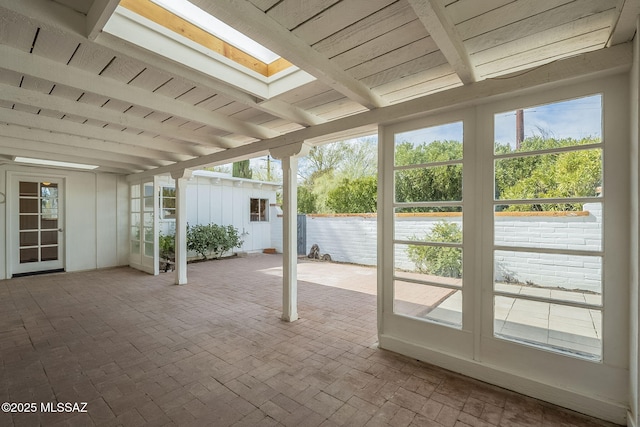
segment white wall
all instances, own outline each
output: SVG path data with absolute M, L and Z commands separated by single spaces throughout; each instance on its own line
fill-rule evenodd
M 584 204 L 584 216 L 530 216 L 504 213 L 495 217 L 495 244 L 524 247 L 584 250 L 600 250 L 602 235 L 602 205 L 598 203 Z M 523 283 L 528 281 L 551 286 L 600 292 L 602 271 L 601 265 L 583 257 L 554 254 L 541 254 L 504 251 L 496 258 L 495 275 L 496 280 L 504 280 L 507 275 Z M 329 253 L 334 261 L 377 266 L 377 215 L 339 215 L 335 216 L 307 215 L 307 254 L 313 244 L 319 244 L 321 254 Z M 415 237 L 420 238 L 430 231 L 437 222 L 444 220 L 455 223 L 461 227 L 462 220 L 460 216 L 430 216 L 397 217 L 395 224 L 395 237 L 400 240 L 410 240 Z M 397 250 L 396 255 L 396 267 L 405 270 L 413 270 L 415 266 L 404 250 Z
M 128 186 L 123 175 L 53 169 L 12 165 L 1 165 L 0 170 L 0 225 L 0 261 L 0 277 L 8 278 L 12 275 L 9 257 L 6 253 L 5 242 L 8 237 L 6 224 L 8 215 L 6 200 L 14 196 L 7 184 L 9 174 L 13 172 L 31 176 L 52 176 L 63 177 L 65 181 L 64 198 L 64 244 L 65 250 L 64 265 L 65 271 L 75 271 L 117 266 L 128 265 Z
M 628 424 L 632 426 L 640 426 L 640 351 L 639 347 L 640 297 L 639 287 L 640 275 L 640 243 L 639 239 L 640 227 L 640 178 L 639 174 L 640 158 L 639 136 L 640 132 L 640 43 L 636 33 L 633 48 L 634 55 L 632 68 L 630 74 L 630 137 L 630 206 L 630 238 L 631 242 L 629 254 L 630 258 L 630 343 L 630 391 Z M 635 27 L 640 31 L 640 16 Z
M 250 198 L 257 198 L 268 199 L 270 204 L 275 203 L 276 195 L 276 189 L 280 185 L 262 184 L 247 180 L 229 179 L 206 176 L 198 176 L 195 171 L 193 178 L 187 184 L 187 221 L 189 225 L 214 223 L 223 226 L 232 225 L 242 233 L 248 233 L 243 237 L 244 243 L 241 250 L 246 251 L 260 251 L 265 248 L 272 247 L 272 233 L 271 222 L 275 219 L 270 208 L 269 210 L 269 222 L 250 222 Z M 159 224 L 160 231 L 165 234 L 173 234 L 175 230 L 175 219 L 164 220 L 160 219 Z M 168 176 L 159 177 L 160 185 L 174 186 L 174 181 Z

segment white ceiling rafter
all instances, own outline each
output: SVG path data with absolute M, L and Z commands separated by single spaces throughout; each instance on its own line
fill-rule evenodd
M 53 153 L 44 151 L 40 148 L 42 144 L 36 141 L 14 138 L 4 137 L 0 139 L 0 146 L 4 156 L 14 157 L 15 156 L 51 160 L 55 161 L 97 165 L 99 168 L 93 171 L 117 173 L 120 174 L 130 174 L 152 169 L 153 167 L 119 161 L 115 162 L 106 160 L 98 159 L 94 157 L 83 157 L 76 154 L 78 153 L 67 154 Z
M 477 81 L 475 69 L 461 37 L 457 31 L 453 22 L 439 2 L 436 0 L 407 0 L 422 23 L 440 50 L 461 80 L 465 84 L 470 84 Z
M 152 148 L 153 138 L 143 137 L 146 142 L 145 146 L 131 145 L 131 141 L 141 139 L 119 131 L 99 128 L 74 122 L 69 120 L 62 120 L 55 118 L 32 114 L 4 108 L 0 108 L 0 122 L 8 123 L 26 128 L 39 129 L 48 132 L 52 135 L 59 135 L 63 138 L 79 138 L 82 142 L 77 144 L 78 147 L 94 148 L 98 150 L 117 153 L 134 155 L 145 158 L 165 160 L 175 162 L 189 159 L 195 157 L 188 155 L 157 150 Z M 19 138 L 20 134 L 10 135 Z
M 57 134 L 45 130 L 24 128 L 20 125 L 0 125 L 0 134 L 3 138 L 11 138 L 19 140 L 34 141 L 33 145 L 24 143 L 18 147 L 26 148 L 45 153 L 53 153 L 74 156 L 78 156 L 115 162 L 120 162 L 132 165 L 142 165 L 148 167 L 159 167 L 173 164 L 173 162 L 169 161 L 124 154 L 107 151 L 102 151 L 96 148 L 101 141 L 97 140 L 91 141 L 87 138 L 77 137 L 71 135 Z
M 181 101 L 172 99 L 128 84 L 94 74 L 0 44 L 0 56 L 10 59 L 2 63 L 2 68 L 22 74 L 31 76 L 76 88 L 110 98 L 116 99 L 194 121 L 222 130 L 259 139 L 276 137 L 279 133 L 259 125 L 243 122 L 215 112 L 206 110 Z
M 636 21 L 639 14 L 640 16 L 640 0 L 625 0 L 620 6 L 620 13 L 617 22 L 613 22 L 613 31 L 607 45 L 607 47 L 632 40 L 636 32 Z
M 210 137 L 176 126 L 168 125 L 164 123 L 152 122 L 146 119 L 108 109 L 26 89 L 0 84 L 1 99 L 7 101 L 59 112 L 63 114 L 71 114 L 90 119 L 112 123 L 127 128 L 133 128 L 152 133 L 158 133 L 184 141 L 208 146 L 213 145 Z M 184 153 L 195 156 L 211 153 L 211 149 L 155 139 L 148 142 L 137 138 L 134 144 L 164 151 Z
M 213 2 L 201 0 L 191 1 L 207 12 L 251 38 L 258 40 L 266 47 L 312 75 L 335 90 L 354 101 L 370 109 L 374 109 L 387 105 L 386 101 L 369 88 L 321 54 L 316 51 L 305 42 L 248 1 L 220 0 Z
M 306 126 L 317 124 L 323 120 L 319 116 L 295 106 L 289 105 L 285 108 L 280 104 L 262 100 L 252 95 L 230 86 L 203 73 L 189 68 L 185 68 L 182 64 L 169 60 L 159 55 L 144 49 L 132 43 L 107 33 L 103 33 L 95 40 L 99 44 L 130 57 L 134 57 L 140 61 L 153 67 L 178 75 L 196 84 L 209 89 L 229 99 L 286 120 Z
M 129 179 L 136 180 L 140 178 L 169 172 L 176 169 L 197 167 L 210 164 L 219 164 L 266 154 L 269 150 L 344 131 L 379 123 L 387 123 L 396 120 L 430 112 L 441 111 L 449 108 L 486 102 L 512 92 L 530 90 L 548 84 L 561 84 L 568 79 L 575 79 L 603 72 L 613 73 L 627 71 L 631 66 L 633 56 L 631 42 L 607 49 L 603 49 L 586 53 L 543 65 L 524 74 L 518 74 L 505 78 L 484 80 L 472 85 L 459 86 L 450 90 L 412 99 L 406 102 L 372 110 L 296 131 L 274 138 L 261 141 L 190 160 L 132 175 Z
M 102 30 L 104 26 L 111 16 L 119 3 L 119 0 L 93 0 L 93 3 L 87 14 L 86 21 L 86 28 L 87 26 L 86 35 L 89 40 L 94 40 Z

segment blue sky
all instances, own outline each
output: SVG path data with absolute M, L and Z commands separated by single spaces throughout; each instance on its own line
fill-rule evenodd
M 555 138 L 570 138 L 579 139 L 590 136 L 601 138 L 601 95 L 595 95 L 576 99 L 524 109 L 525 138 L 536 135 L 545 135 Z M 463 137 L 462 121 L 397 134 L 396 142 L 408 141 L 414 144 L 439 140 L 454 140 L 461 141 Z M 495 114 L 495 141 L 501 143 L 508 143 L 515 147 L 516 118 L 515 111 Z
M 530 136 L 546 134 L 550 137 L 559 139 L 564 138 L 570 138 L 579 139 L 590 136 L 601 138 L 601 95 L 595 95 L 567 101 L 524 109 L 524 118 L 525 138 Z M 501 143 L 508 143 L 515 147 L 515 126 L 516 118 L 515 111 L 495 114 L 495 141 Z
M 463 122 L 456 122 L 454 123 L 447 124 L 421 129 L 415 130 L 397 134 L 395 139 L 397 143 L 408 141 L 415 145 L 425 142 L 442 141 L 447 140 L 462 141 L 463 137 Z

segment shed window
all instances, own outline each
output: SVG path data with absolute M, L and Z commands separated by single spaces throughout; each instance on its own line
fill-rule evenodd
M 250 198 L 250 220 L 253 222 L 268 222 L 268 199 Z

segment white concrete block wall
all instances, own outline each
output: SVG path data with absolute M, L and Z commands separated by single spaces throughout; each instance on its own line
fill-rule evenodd
M 377 237 L 377 228 L 376 217 L 350 216 L 322 217 L 309 215 L 306 222 L 307 230 L 306 244 L 307 246 L 306 253 L 309 253 L 313 244 L 318 244 L 321 254 L 330 254 L 333 261 L 369 265 L 377 265 L 377 251 L 376 247 Z
M 512 215 L 496 216 L 494 240 L 497 246 L 505 246 L 596 251 L 602 248 L 602 203 L 591 203 L 583 205 L 586 215 L 574 216 L 530 216 Z M 500 281 L 510 279 L 525 283 L 530 282 L 541 285 L 600 292 L 602 271 L 601 258 L 596 256 L 575 256 L 503 250 L 497 253 L 495 263 L 495 278 Z M 332 216 L 308 215 L 307 220 L 307 254 L 313 244 L 319 244 L 321 254 L 329 253 L 334 261 L 368 265 L 376 265 L 377 220 L 375 215 Z M 413 236 L 422 237 L 428 233 L 436 222 L 444 220 L 457 223 L 460 227 L 463 219 L 455 216 L 429 217 L 399 217 L 396 222 L 395 237 L 400 240 L 410 240 Z M 406 246 L 397 246 L 395 260 L 396 268 L 411 270 L 416 267 L 406 254 Z M 282 217 L 272 223 L 272 245 L 281 251 Z
M 584 211 L 588 212 L 588 216 L 563 216 L 559 217 L 539 216 L 505 216 L 497 217 L 495 229 L 495 245 L 508 246 L 596 251 L 602 249 L 602 204 L 597 203 L 584 204 Z M 500 251 L 496 254 L 494 270 L 496 280 L 514 279 L 524 283 L 531 282 L 535 284 L 593 291 L 597 292 L 601 291 L 602 270 L 601 258 L 594 256 L 575 256 L 551 254 L 540 254 L 529 252 Z

